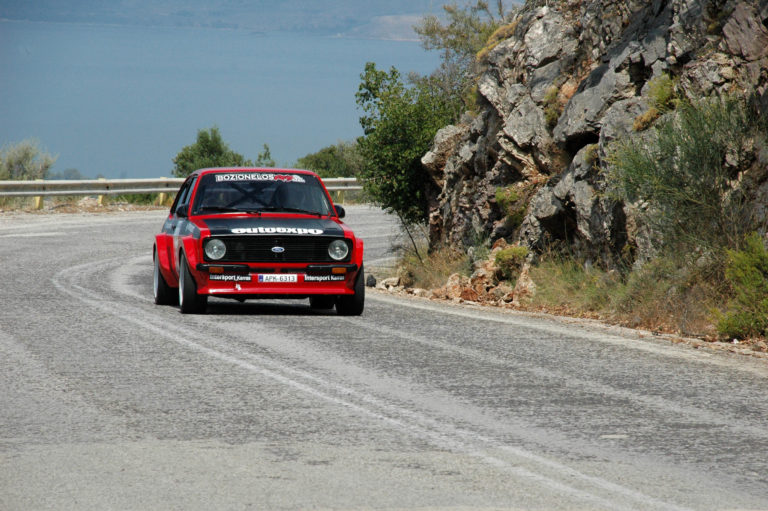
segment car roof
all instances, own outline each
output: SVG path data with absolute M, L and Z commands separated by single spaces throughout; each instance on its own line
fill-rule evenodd
M 205 168 L 194 171 L 193 174 L 197 174 L 199 175 L 213 173 L 246 173 L 250 172 L 273 173 L 285 173 L 309 175 L 320 178 L 315 172 L 303 169 L 289 169 L 269 167 L 215 167 L 213 168 Z

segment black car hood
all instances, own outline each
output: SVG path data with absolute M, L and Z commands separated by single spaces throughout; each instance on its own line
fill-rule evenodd
M 325 236 L 343 236 L 345 231 L 335 222 L 326 218 L 254 217 L 238 217 L 211 218 L 203 220 L 210 230 L 212 235 L 276 235 Z

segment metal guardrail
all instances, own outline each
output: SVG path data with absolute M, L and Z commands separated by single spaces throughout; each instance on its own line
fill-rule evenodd
M 20 181 L 0 181 L 0 197 L 38 197 L 53 196 L 104 195 L 138 194 L 151 193 L 175 193 L 184 181 L 184 178 L 154 178 L 149 179 L 50 180 Z M 362 189 L 355 178 L 329 178 L 323 180 L 328 191 L 346 191 Z
M 33 197 L 35 201 L 34 209 L 42 209 L 45 196 L 65 196 L 98 195 L 98 204 L 102 206 L 104 196 L 109 195 L 159 193 L 157 204 L 164 204 L 169 193 L 175 193 L 184 181 L 184 178 L 155 178 L 153 179 L 126 179 L 68 180 L 0 181 L 0 197 Z M 341 202 L 344 202 L 344 191 L 363 190 L 355 178 L 329 178 L 323 180 L 329 192 L 341 192 Z

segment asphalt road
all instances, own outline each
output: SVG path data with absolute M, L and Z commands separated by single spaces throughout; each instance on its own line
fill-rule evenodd
M 206 316 L 181 315 L 175 307 L 156 307 L 151 300 L 151 246 L 164 212 L 87 215 L 1 215 L 0 228 L 0 510 L 75 509 L 200 510 L 223 509 L 461 509 L 599 510 L 768 509 L 768 362 L 741 356 L 706 352 L 578 323 L 392 296 L 369 290 L 363 316 L 349 319 L 310 311 L 306 302 L 213 302 Z M 393 223 L 374 209 L 348 207 L 348 223 L 368 240 L 367 265 L 385 264 Z

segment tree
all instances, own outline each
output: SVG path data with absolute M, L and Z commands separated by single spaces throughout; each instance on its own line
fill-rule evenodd
M 491 35 L 499 27 L 506 17 L 502 0 L 497 0 L 495 9 L 491 9 L 486 1 L 476 1 L 474 5 L 468 5 L 460 8 L 455 3 L 443 6 L 448 21 L 444 25 L 436 15 L 426 15 L 414 29 L 421 37 L 423 47 L 428 50 L 441 50 L 462 59 L 474 59 L 475 55 L 483 48 Z
M 397 69 L 391 68 L 389 72 L 378 70 L 374 63 L 367 62 L 356 97 L 357 103 L 365 114 L 359 119 L 365 135 L 357 141 L 364 162 L 360 175 L 367 193 L 388 210 L 396 212 L 405 223 L 418 223 L 426 221 L 428 214 L 428 197 L 435 191 L 434 184 L 420 164 L 421 157 L 427 152 L 438 129 L 455 122 L 474 102 L 475 56 L 504 21 L 505 13 L 502 0 L 496 0 L 495 10 L 487 2 L 480 0 L 461 8 L 454 4 L 444 7 L 447 21 L 443 22 L 436 16 L 426 16 L 418 26 L 414 27 L 426 49 L 442 51 L 441 66 L 429 76 L 410 75 L 406 85 Z
M 78 169 L 74 168 L 68 168 L 60 172 L 49 172 L 46 177 L 46 179 L 53 180 L 83 180 L 87 179 Z
M 222 138 L 218 128 L 214 126 L 208 130 L 198 130 L 196 143 L 184 147 L 173 160 L 174 165 L 173 174 L 178 177 L 185 177 L 200 168 L 216 167 L 243 166 L 251 164 L 242 155 L 232 151 Z
M 491 37 L 509 15 L 505 12 L 502 0 L 497 0 L 495 9 L 491 9 L 487 2 L 479 0 L 474 3 L 459 8 L 455 3 L 444 6 L 446 23 L 434 15 L 426 15 L 414 29 L 420 37 L 424 49 L 441 51 L 441 66 L 430 75 L 434 85 L 439 88 L 445 96 L 463 104 L 464 109 L 470 108 L 474 101 L 472 92 L 477 72 L 476 65 L 476 56 L 486 45 Z
M 378 70 L 374 63 L 368 62 L 361 77 L 362 81 L 356 94 L 357 103 L 365 114 L 359 119 L 365 135 L 357 140 L 364 163 L 361 174 L 366 192 L 387 210 L 396 212 L 406 224 L 423 223 L 427 220 L 429 188 L 435 186 L 421 164 L 421 158 L 428 150 L 437 130 L 451 122 L 456 108 L 425 80 L 406 87 L 398 71 L 394 66 L 389 72 Z
M 259 167 L 276 167 L 276 162 L 272 159 L 271 152 L 269 146 L 265 142 L 262 152 L 258 153 L 256 161 L 254 162 L 254 166 Z
M 296 166 L 300 168 L 304 168 L 315 171 L 322 177 L 354 177 L 360 173 L 363 161 L 359 148 L 356 142 L 346 142 L 340 141 L 337 144 L 325 147 L 314 153 L 309 154 L 297 160 Z
M 5 145 L 0 151 L 0 180 L 27 180 L 42 179 L 46 178 L 50 170 L 57 158 L 43 151 L 36 140 L 28 139 L 15 144 Z

